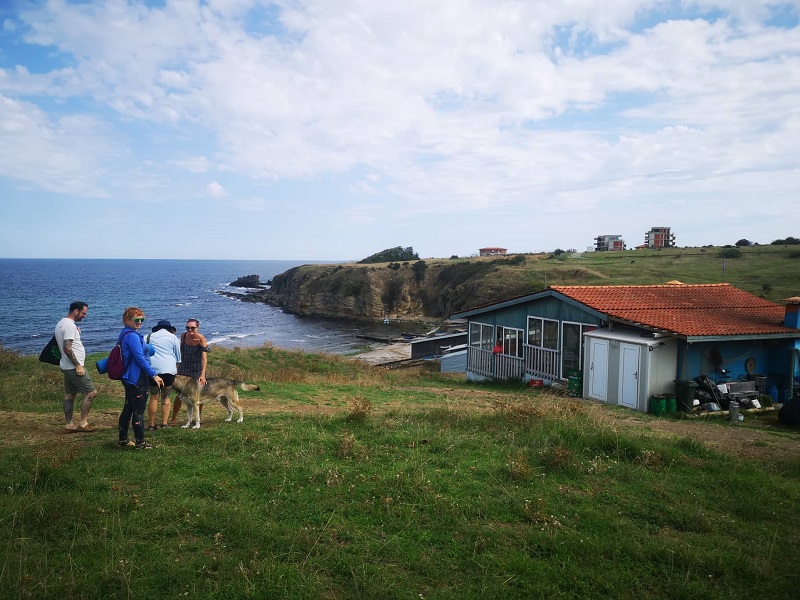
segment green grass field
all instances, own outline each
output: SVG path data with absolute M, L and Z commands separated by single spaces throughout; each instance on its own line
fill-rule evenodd
M 541 289 L 548 285 L 654 285 L 676 280 L 691 284 L 728 283 L 755 295 L 779 303 L 782 299 L 800 294 L 800 246 L 773 246 L 738 247 L 741 257 L 722 259 L 721 254 L 730 249 L 716 247 L 698 248 L 675 248 L 656 250 L 643 249 L 620 252 L 587 252 L 576 255 L 564 254 L 557 257 L 529 256 L 527 260 L 518 264 L 504 267 L 488 277 L 489 285 L 503 286 L 510 270 L 517 274 L 516 282 L 534 289 Z
M 223 409 L 207 406 L 202 430 L 165 429 L 151 434 L 154 451 L 116 449 L 114 419 L 121 405 L 121 385 L 95 375 L 101 390 L 91 418 L 100 425 L 92 434 L 61 434 L 61 376 L 56 368 L 0 351 L 0 596 L 7 598 L 404 598 L 796 598 L 800 552 L 800 456 L 778 450 L 770 460 L 744 459 L 709 449 L 692 436 L 657 436 L 599 417 L 619 411 L 511 385 L 472 385 L 461 378 L 420 371 L 387 371 L 328 356 L 264 349 L 213 351 L 210 356 L 211 375 L 240 377 L 261 385 L 262 391 L 244 393 L 245 423 L 221 423 Z M 774 439 L 796 449 L 800 433 L 780 431 Z M 689 427 L 725 427 L 717 423 L 691 422 Z

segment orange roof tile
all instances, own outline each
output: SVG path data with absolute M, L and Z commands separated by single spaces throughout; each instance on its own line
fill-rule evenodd
M 687 336 L 749 335 L 797 333 L 799 331 L 783 326 L 784 307 L 760 298 L 727 284 L 674 285 L 613 286 L 549 286 L 555 291 L 616 319 L 650 328 Z

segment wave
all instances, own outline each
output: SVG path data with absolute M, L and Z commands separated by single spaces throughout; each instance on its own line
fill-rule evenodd
M 223 344 L 226 342 L 236 341 L 259 336 L 265 336 L 267 332 L 258 332 L 238 334 L 233 334 L 221 335 L 216 331 L 208 341 L 209 344 Z

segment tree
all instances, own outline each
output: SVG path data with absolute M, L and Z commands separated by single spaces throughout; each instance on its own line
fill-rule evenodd
M 800 239 L 795 238 L 790 236 L 784 239 L 773 240 L 770 245 L 800 245 Z
M 419 256 L 414 252 L 413 247 L 404 248 L 400 246 L 384 250 L 359 261 L 360 264 L 366 264 L 396 261 L 404 261 L 419 260 Z
M 744 247 L 754 245 L 748 240 L 743 238 L 743 239 L 738 240 L 735 244 L 735 246 L 740 247 Z

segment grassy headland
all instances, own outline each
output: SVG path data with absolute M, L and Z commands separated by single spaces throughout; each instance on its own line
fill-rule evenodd
M 439 259 L 375 264 L 303 265 L 275 277 L 271 289 L 253 295 L 251 299 L 270 302 L 300 314 L 370 319 L 443 319 L 458 311 L 541 290 L 550 285 L 596 285 L 663 284 L 673 279 L 692 284 L 726 282 L 753 294 L 775 302 L 800 294 L 800 246 L 769 246 L 722 248 L 715 247 L 551 254 L 520 254 L 503 257 L 486 257 Z
M 743 441 L 755 429 L 685 421 L 686 434 L 657 436 L 648 426 L 665 421 L 517 386 L 468 384 L 460 377 L 422 371 L 387 371 L 339 358 L 262 348 L 246 350 L 214 349 L 210 356 L 210 375 L 235 377 L 259 384 L 263 391 L 243 393 L 244 424 L 222 423 L 222 408 L 206 406 L 202 430 L 165 429 L 148 436 L 157 446 L 152 452 L 117 449 L 115 423 L 122 401 L 121 385 L 95 374 L 101 390 L 91 417 L 99 429 L 91 434 L 62 434 L 61 372 L 32 358 L 0 351 L 0 588 L 6 598 L 584 598 L 794 598 L 800 581 L 796 566 L 800 555 L 800 462 L 797 433 L 770 427 L 754 442 Z M 712 447 L 701 441 L 709 431 L 727 444 Z M 754 453 L 729 452 L 748 446 Z

